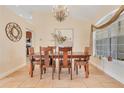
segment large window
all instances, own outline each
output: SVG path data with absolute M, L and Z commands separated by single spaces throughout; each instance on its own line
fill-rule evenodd
M 117 44 L 117 59 L 122 60 L 124 60 L 124 20 L 122 20 L 118 22 L 119 30 L 118 28 L 119 32 L 118 30 Z
M 100 56 L 104 56 L 107 57 L 110 53 L 110 40 L 109 35 L 107 31 L 103 31 L 102 29 L 102 31 L 100 30 L 96 32 L 96 38 L 95 42 L 96 50 L 95 48 L 96 52 L 96 55 Z
M 104 29 L 100 30 L 97 30 L 95 33 L 95 41 L 94 39 L 95 45 L 95 55 L 100 56 L 109 57 L 107 56 L 112 56 L 113 59 L 124 60 L 124 20 L 120 20 L 114 23 L 108 27 Z

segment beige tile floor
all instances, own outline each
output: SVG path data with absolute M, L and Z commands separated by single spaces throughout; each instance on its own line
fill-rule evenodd
M 69 74 L 67 69 L 62 69 L 61 80 L 58 80 L 58 75 L 56 70 L 55 77 L 55 78 L 53 81 L 51 78 L 51 68 L 47 69 L 47 73 L 43 75 L 43 79 L 40 80 L 39 72 L 39 68 L 37 65 L 34 72 L 34 77 L 32 78 L 29 77 L 28 72 L 28 67 L 26 66 L 13 73 L 6 77 L 2 79 L 0 79 L 0 87 L 3 88 L 12 88 L 16 87 L 21 88 L 82 88 L 80 87 L 85 88 L 124 88 L 124 84 L 122 84 L 114 79 L 107 75 L 103 72 L 91 65 L 90 66 L 90 75 L 88 79 L 84 78 L 84 73 L 82 71 L 83 68 L 82 67 L 79 71 L 79 75 L 77 76 L 73 70 L 73 80 L 70 80 Z

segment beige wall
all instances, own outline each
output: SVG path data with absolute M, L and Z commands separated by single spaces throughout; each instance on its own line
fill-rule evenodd
M 56 20 L 53 16 L 52 13 L 44 13 L 37 11 L 33 13 L 33 22 L 32 22 L 35 27 L 35 37 L 34 35 L 35 39 L 35 47 L 36 51 L 39 51 L 39 46 L 43 46 L 54 45 L 53 38 L 51 34 L 52 33 L 54 32 L 56 28 L 63 29 L 70 28 L 68 29 L 73 29 L 74 35 L 74 46 L 73 50 L 76 51 L 82 51 L 82 49 L 86 46 L 88 46 L 89 42 L 89 35 L 90 29 L 89 27 L 91 26 L 89 26 L 83 22 L 79 20 L 74 19 L 69 16 L 70 17 L 66 17 L 68 18 L 62 22 L 61 23 Z M 40 40 L 41 38 L 41 42 Z
M 14 13 L 3 6 L 0 6 L 0 78 L 3 77 L 17 69 L 26 63 L 26 47 L 24 46 L 26 46 L 25 42 L 26 44 L 25 40 L 26 41 L 25 31 L 25 27 L 28 27 L 29 25 L 29 24 L 25 22 L 22 18 L 14 14 Z M 14 42 L 10 41 L 6 35 L 5 28 L 7 23 L 9 23 L 10 22 L 14 22 L 20 25 L 20 26 L 22 30 L 22 37 L 20 41 L 18 42 Z

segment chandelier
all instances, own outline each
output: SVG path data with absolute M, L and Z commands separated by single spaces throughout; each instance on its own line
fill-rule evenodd
M 67 7 L 64 5 L 57 5 L 53 7 L 53 10 L 54 16 L 57 20 L 61 22 L 61 21 L 65 20 L 65 18 L 69 15 L 69 11 Z

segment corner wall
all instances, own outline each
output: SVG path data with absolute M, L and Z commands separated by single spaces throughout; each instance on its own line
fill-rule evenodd
M 22 67 L 26 64 L 26 40 L 25 27 L 28 27 L 29 25 L 25 20 L 18 16 L 13 12 L 4 6 L 0 6 L 0 78 L 4 77 L 18 69 Z M 22 31 L 22 37 L 20 41 L 16 42 L 14 42 L 10 41 L 6 34 L 5 29 L 6 25 L 10 22 L 14 22 L 18 24 L 21 27 Z

